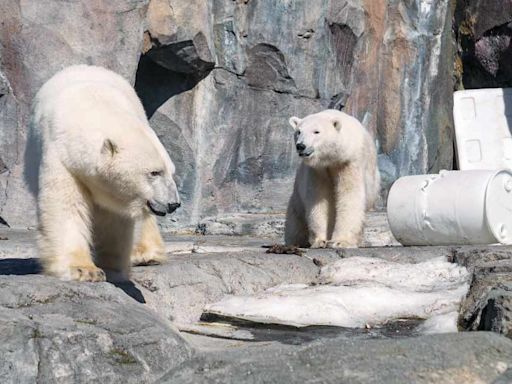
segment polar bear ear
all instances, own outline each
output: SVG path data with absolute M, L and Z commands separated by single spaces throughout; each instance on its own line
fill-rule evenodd
M 113 156 L 119 152 L 119 149 L 117 145 L 110 139 L 105 139 L 103 143 L 103 145 L 101 151 L 102 154 L 107 154 L 113 157 Z
M 301 119 L 295 116 L 291 117 L 290 116 L 289 123 L 295 130 L 301 121 Z

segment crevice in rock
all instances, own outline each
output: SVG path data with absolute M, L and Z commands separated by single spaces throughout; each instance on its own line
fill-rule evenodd
M 205 36 L 201 33 L 196 34 L 193 39 L 162 45 L 148 33 L 150 46 L 140 58 L 135 81 L 135 89 L 142 102 L 149 119 L 158 108 L 170 98 L 193 88 L 212 71 L 215 65 L 213 57 L 209 49 Z
M 332 96 L 330 102 L 328 106 L 329 109 L 343 110 L 347 102 L 349 95 L 345 92 L 341 92 L 337 94 Z
M 145 54 L 140 59 L 137 71 L 135 85 L 135 89 L 142 102 L 149 119 L 154 114 L 157 109 L 169 99 L 174 96 L 192 89 L 203 79 L 193 74 L 187 74 L 174 71 L 165 68 L 155 62 Z
M 297 93 L 291 90 L 281 90 L 265 88 L 255 87 L 257 86 L 247 85 L 252 90 L 260 92 L 271 92 L 279 94 L 287 94 L 295 98 L 300 99 L 305 99 L 319 101 L 317 100 L 329 102 L 328 101 L 317 96 L 313 97 Z M 237 77 L 238 79 L 242 79 L 245 77 L 245 73 L 241 74 L 238 73 L 223 67 L 215 67 L 214 70 L 221 70 L 226 72 L 232 75 Z
M 507 16 L 503 16 L 501 20 L 495 20 L 489 15 L 477 21 L 471 13 L 465 13 L 461 5 L 456 11 L 455 15 L 454 36 L 458 49 L 458 61 L 455 74 L 462 80 L 463 87 L 467 89 L 478 88 L 485 88 L 508 87 L 512 86 L 512 72 L 508 64 L 512 59 L 512 20 L 505 20 Z
M 238 73 L 234 71 L 224 67 L 218 66 L 217 66 L 212 69 L 214 70 L 222 70 L 228 72 L 228 73 L 233 75 L 240 79 L 244 77 L 244 73 Z
M 199 77 L 205 77 L 213 68 L 215 64 L 214 59 L 209 49 L 206 37 L 200 32 L 191 40 L 181 41 L 165 45 L 161 45 L 158 43 L 145 53 L 146 55 L 163 67 L 172 71 L 192 75 Z
M 343 84 L 347 85 L 349 83 L 354 57 L 354 52 L 357 42 L 357 37 L 349 26 L 342 24 L 329 22 L 328 24 L 330 33 L 330 42 L 332 51 L 336 56 L 336 67 L 342 74 Z
M 272 90 L 281 93 L 293 93 L 296 89 L 295 81 L 289 75 L 284 54 L 278 48 L 272 45 L 262 43 L 256 45 L 248 51 L 248 56 L 249 64 L 246 69 L 244 74 L 248 85 L 255 88 Z
M 2 159 L 0 156 L 0 174 L 2 174 L 10 170 L 8 168 Z
M 7 204 L 9 197 L 9 188 L 10 176 L 11 176 L 10 172 L 7 172 L 6 182 L 5 183 L 4 196 L 4 200 L 2 205 L 0 208 L 0 213 L 4 212 L 3 211 L 3 210 Z

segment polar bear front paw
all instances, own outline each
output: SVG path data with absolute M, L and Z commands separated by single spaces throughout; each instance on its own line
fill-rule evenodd
M 106 281 L 106 276 L 103 270 L 93 265 L 85 265 L 81 266 L 75 266 L 69 267 L 69 276 L 68 276 L 70 280 L 88 282 L 102 282 Z
M 326 240 L 316 239 L 312 241 L 310 241 L 310 248 L 326 248 L 327 244 L 327 242 Z
M 358 247 L 358 243 L 357 239 L 341 239 L 339 240 L 332 240 L 328 242 L 327 247 L 330 248 L 356 248 Z
M 140 266 L 157 265 L 162 264 L 165 260 L 165 250 L 160 247 L 149 247 L 141 245 L 137 245 L 133 249 L 130 260 L 132 266 Z

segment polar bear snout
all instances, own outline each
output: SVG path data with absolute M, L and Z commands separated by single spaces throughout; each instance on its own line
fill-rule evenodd
M 179 203 L 169 203 L 167 209 L 167 213 L 171 214 L 172 213 L 182 205 Z
M 308 157 L 314 152 L 313 148 L 309 147 L 308 149 L 305 144 L 301 143 L 297 143 L 296 145 L 296 149 L 300 157 Z

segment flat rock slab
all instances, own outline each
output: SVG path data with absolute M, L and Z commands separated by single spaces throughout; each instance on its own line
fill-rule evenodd
M 46 276 L 0 276 L 0 383 L 88 383 L 92 382 L 129 383 L 154 382 L 161 376 L 192 357 L 192 349 L 189 345 L 170 324 L 142 305 L 133 300 L 120 289 L 108 283 L 66 283 Z
M 176 256 L 171 256 L 166 264 L 158 267 L 142 267 L 133 269 L 132 278 L 141 292 L 147 305 L 164 317 L 178 323 L 188 323 L 198 321 L 206 304 L 219 300 L 226 294 L 243 294 L 257 292 L 282 283 L 310 283 L 316 279 L 319 269 L 311 259 L 295 255 L 265 254 L 263 249 L 258 252 L 248 251 L 233 253 L 196 254 Z
M 492 383 L 507 374 L 507 369 L 512 366 L 512 341 L 496 334 L 481 332 L 426 336 L 395 340 L 352 340 L 344 338 L 323 338 L 301 345 L 268 345 L 260 344 L 253 346 L 232 344 L 229 348 L 221 350 L 212 350 L 185 364 L 179 371 L 169 373 L 160 382 L 169 383 L 334 383 L 388 384 L 403 383 Z
M 391 324 L 380 329 L 313 328 L 304 330 L 264 327 L 257 329 L 252 325 L 219 326 L 199 322 L 204 305 L 218 300 L 227 294 L 249 294 L 283 283 L 309 283 L 317 281 L 320 266 L 338 259 L 357 256 L 376 257 L 401 263 L 415 263 L 441 256 L 466 266 L 475 274 L 472 289 L 464 307 L 470 315 L 476 312 L 478 319 L 468 318 L 469 329 L 485 329 L 478 324 L 490 324 L 488 328 L 507 334 L 510 312 L 508 298 L 512 247 L 381 247 L 335 250 L 305 250 L 303 255 L 265 253 L 273 239 L 238 236 L 165 236 L 169 253 L 167 262 L 160 266 L 133 268 L 132 282 L 117 286 L 107 283 L 71 283 L 40 275 L 35 245 L 35 231 L 2 230 L 0 235 L 9 239 L 0 241 L 0 383 L 71 382 L 170 382 L 177 383 L 216 382 L 328 382 L 381 383 L 411 382 L 420 383 L 505 383 L 512 367 L 512 348 L 510 340 L 500 335 L 477 332 L 418 337 L 414 322 Z

